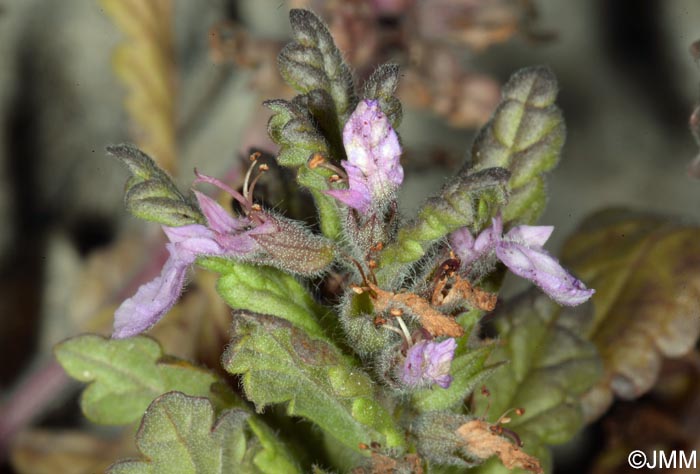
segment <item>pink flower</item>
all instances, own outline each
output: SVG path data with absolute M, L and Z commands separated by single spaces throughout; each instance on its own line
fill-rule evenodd
M 421 387 L 436 384 L 443 388 L 448 388 L 453 380 L 449 372 L 451 364 L 457 345 L 455 338 L 449 338 L 439 343 L 424 340 L 417 343 L 409 349 L 400 374 L 401 382 L 410 387 Z
M 396 192 L 403 180 L 403 169 L 400 164 L 401 149 L 397 135 L 376 100 L 363 100 L 358 105 L 343 129 L 343 141 L 348 160 L 341 163 L 348 176 L 348 189 L 338 189 L 325 192 L 363 214 L 367 214 L 372 206 L 384 204 L 395 198 Z
M 494 255 L 515 274 L 531 281 L 540 288 L 559 304 L 573 306 L 583 303 L 593 295 L 595 290 L 586 288 L 584 284 L 566 271 L 557 260 L 544 250 L 543 246 L 553 231 L 553 226 L 531 226 L 523 225 L 515 227 L 503 235 L 502 220 L 499 216 L 493 219 L 493 225 L 474 238 L 466 227 L 450 234 L 451 247 L 460 259 L 462 268 L 468 268 L 473 262 L 490 259 Z
M 260 252 L 261 249 L 254 236 L 275 232 L 276 227 L 271 220 L 266 221 L 260 212 L 257 216 L 236 218 L 232 216 L 215 201 L 202 193 L 194 191 L 208 225 L 194 224 L 178 227 L 162 226 L 169 241 L 167 248 L 170 254 L 159 276 L 139 288 L 135 295 L 124 301 L 116 311 L 113 338 L 124 338 L 136 335 L 150 328 L 162 318 L 178 300 L 182 293 L 187 271 L 199 256 L 231 256 L 242 257 Z M 197 180 L 209 182 L 231 192 L 240 197 L 240 195 L 217 180 L 201 175 Z

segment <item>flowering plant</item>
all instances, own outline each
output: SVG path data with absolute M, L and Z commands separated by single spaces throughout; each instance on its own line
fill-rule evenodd
M 442 190 L 428 200 L 411 220 L 402 217 L 396 200 L 404 177 L 399 129 L 403 109 L 394 94 L 400 75 L 396 65 L 380 66 L 359 91 L 322 21 L 306 10 L 291 11 L 294 40 L 279 55 L 280 74 L 301 94 L 291 100 L 266 101 L 272 112 L 267 131 L 279 148 L 276 164 L 293 170 L 299 187 L 313 197 L 318 219 L 311 227 L 255 200 L 255 186 L 273 164 L 254 154 L 241 193 L 216 178 L 195 171 L 194 192 L 184 194 L 148 156 L 127 144 L 108 149 L 132 172 L 126 188 L 126 207 L 136 216 L 162 224 L 169 256 L 159 276 L 142 286 L 116 309 L 112 339 L 86 335 L 60 343 L 55 353 L 69 374 L 90 384 L 82 397 L 83 409 L 92 420 L 120 425 L 142 419 L 136 441 L 142 457 L 113 464 L 110 473 L 173 472 L 372 472 L 448 472 L 453 467 L 491 473 L 514 468 L 543 473 L 550 465 L 547 445 L 567 440 L 584 424 L 587 406 L 582 398 L 600 382 L 605 368 L 596 346 L 583 330 L 592 312 L 588 300 L 596 293 L 542 248 L 554 227 L 534 225 L 545 203 L 544 174 L 557 164 L 564 139 L 564 124 L 556 104 L 556 81 L 548 68 L 530 68 L 516 73 L 504 88 L 503 101 L 475 141 L 470 158 Z M 230 340 L 221 358 L 224 373 L 165 356 L 157 342 L 141 334 L 157 324 L 180 299 L 188 272 L 194 265 L 219 274 L 218 293 L 233 310 Z M 506 270 L 540 287 L 504 304 L 498 294 Z M 202 188 L 210 184 L 237 202 L 235 207 L 223 206 Z M 284 420 L 285 415 L 302 421 L 296 429 Z M 335 291 L 318 290 L 332 279 Z

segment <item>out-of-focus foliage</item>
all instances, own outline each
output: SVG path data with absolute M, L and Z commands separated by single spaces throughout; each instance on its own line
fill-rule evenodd
M 586 419 L 590 421 L 600 416 L 611 404 L 615 396 L 625 399 L 634 399 L 647 392 L 657 379 L 663 358 L 681 356 L 689 351 L 697 341 L 700 331 L 700 228 L 671 219 L 648 214 L 616 210 L 597 213 L 588 218 L 564 246 L 562 258 L 587 284 L 598 290 L 593 298 L 595 310 L 593 319 L 581 328 L 583 334 L 597 345 L 604 360 L 605 376 L 584 398 Z
M 173 33 L 173 8 L 171 0 L 156 0 L 145 2 L 137 0 L 99 0 L 106 11 L 125 34 L 127 39 L 114 51 L 113 66 L 115 72 L 127 88 L 128 92 L 125 105 L 134 123 L 134 131 L 139 147 L 147 154 L 154 157 L 160 166 L 172 173 L 177 173 L 176 128 L 177 80 Z

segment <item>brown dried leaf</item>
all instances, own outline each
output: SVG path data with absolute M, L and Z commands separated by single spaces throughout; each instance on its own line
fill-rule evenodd
M 379 287 L 370 283 L 369 288 L 374 293 L 373 297 L 374 307 L 375 311 L 379 313 L 395 308 L 407 308 L 411 314 L 418 318 L 421 325 L 434 337 L 442 336 L 455 337 L 461 337 L 464 333 L 463 328 L 456 322 L 454 318 L 447 316 L 434 309 L 427 300 L 413 293 L 394 293 L 380 289 Z
M 497 455 L 505 467 L 509 469 L 521 468 L 537 474 L 543 474 L 544 472 L 538 460 L 534 457 L 526 453 L 507 439 L 494 433 L 491 428 L 495 426 L 482 420 L 475 419 L 468 422 L 458 428 L 456 432 L 465 442 L 468 450 L 476 456 L 484 460 Z
M 399 472 L 410 472 L 414 474 L 423 474 L 424 472 L 420 457 L 416 454 L 409 454 L 400 459 L 395 459 L 391 457 L 383 455 L 377 452 L 371 452 L 371 466 L 354 468 L 350 474 L 395 474 Z
M 451 287 L 439 304 L 447 306 L 464 301 L 468 302 L 472 307 L 489 312 L 494 310 L 496 305 L 498 295 L 495 293 L 490 293 L 472 285 L 467 280 L 463 279 L 457 274 Z
M 680 357 L 692 348 L 700 335 L 700 228 L 649 215 L 616 210 L 600 212 L 590 217 L 565 244 L 562 259 L 564 265 L 572 269 L 591 287 L 597 290 L 593 298 L 595 309 L 594 318 L 581 332 L 595 343 L 604 359 L 605 375 L 600 383 L 585 395 L 583 400 L 585 416 L 590 421 L 601 415 L 612 402 L 615 395 L 625 399 L 634 399 L 645 393 L 655 384 L 664 357 Z

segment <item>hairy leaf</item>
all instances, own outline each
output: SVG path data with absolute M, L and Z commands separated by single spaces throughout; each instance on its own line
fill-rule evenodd
M 117 75 L 128 89 L 125 105 L 136 127 L 136 139 L 139 146 L 148 154 L 155 157 L 162 167 L 172 173 L 177 172 L 176 151 L 176 74 L 173 29 L 174 31 L 172 0 L 155 0 L 147 2 L 140 2 L 117 0 L 100 0 L 104 9 L 125 34 L 128 39 L 114 50 L 113 67 Z
M 136 217 L 170 226 L 181 226 L 189 224 L 205 222 L 204 216 L 192 199 L 184 196 L 177 188 L 170 177 L 147 155 L 138 149 L 130 145 L 123 144 L 107 147 L 108 153 L 120 160 L 126 165 L 131 175 L 126 184 L 125 203 L 127 210 Z
M 308 10 L 292 9 L 290 13 L 290 20 L 294 41 L 283 48 L 278 57 L 278 64 L 281 75 L 289 85 L 304 94 L 317 89 L 324 90 L 332 97 L 336 111 L 343 124 L 354 107 L 355 102 L 353 81 L 349 68 L 345 63 L 332 38 L 327 28 L 317 16 Z
M 322 192 L 330 188 L 327 180 L 333 173 L 329 170 L 321 168 L 310 169 L 307 163 L 310 158 L 317 155 L 327 157 L 335 156 L 333 161 L 339 161 L 344 155 L 344 149 L 340 140 L 340 131 L 330 133 L 330 137 L 335 137 L 336 146 L 331 149 L 326 138 L 317 127 L 315 122 L 309 111 L 303 106 L 303 100 L 296 100 L 292 102 L 282 100 L 266 101 L 264 104 L 274 112 L 268 123 L 268 133 L 273 142 L 281 146 L 277 159 L 280 165 L 297 169 L 297 182 L 303 187 L 309 190 L 314 198 L 319 214 L 320 227 L 324 235 L 333 239 L 339 238 L 342 229 L 339 210 L 336 200 Z
M 234 321 L 234 337 L 223 358 L 225 368 L 229 373 L 241 375 L 245 394 L 261 411 L 267 404 L 286 403 L 289 416 L 301 416 L 310 420 L 346 446 L 358 451 L 360 443 L 380 442 L 383 446 L 394 447 L 403 445 L 403 437 L 397 430 L 391 417 L 374 397 L 372 382 L 364 372 L 344 358 L 336 348 L 327 342 L 314 339 L 285 321 L 276 317 L 245 312 L 237 312 Z
M 490 396 L 476 395 L 476 413 L 483 413 L 489 404 L 488 420 L 494 421 L 507 410 L 521 408 L 525 410 L 523 416 L 509 415 L 513 420 L 506 426 L 526 441 L 526 450 L 532 454 L 541 453 L 543 444 L 558 444 L 568 441 L 582 427 L 584 420 L 580 397 L 599 380 L 602 370 L 601 361 L 594 345 L 582 337 L 579 329 L 591 315 L 591 306 L 587 304 L 575 308 L 559 306 L 544 295 L 532 289 L 508 304 L 497 313 L 496 322 L 501 343 L 488 362 L 508 362 L 495 370 L 486 383 Z
M 260 455 L 256 440 L 251 444 L 247 438 L 246 423 L 251 415 L 243 409 L 228 410 L 216 421 L 213 407 L 208 399 L 190 397 L 178 392 L 170 392 L 158 398 L 148 407 L 137 435 L 137 446 L 144 460 L 130 460 L 117 463 L 108 470 L 109 474 L 143 474 L 150 473 L 187 474 L 264 473 L 297 473 L 301 472 L 284 451 L 267 452 L 264 445 L 262 451 L 267 456 L 274 455 L 274 467 L 270 466 L 268 458 L 261 467 L 256 461 Z
M 667 218 L 619 210 L 610 210 L 595 214 L 586 220 L 579 229 L 565 244 L 562 256 L 563 263 L 577 272 L 584 282 L 598 291 L 593 297 L 595 315 L 590 324 L 583 328 L 584 334 L 598 346 L 604 360 L 605 377 L 585 398 L 586 415 L 589 420 L 595 419 L 607 409 L 615 395 L 625 399 L 632 399 L 640 396 L 651 388 L 657 379 L 663 357 L 679 357 L 694 347 L 700 333 L 700 227 L 683 224 Z
M 380 255 L 378 277 L 381 284 L 392 282 L 402 265 L 413 263 L 420 259 L 432 245 L 450 233 L 465 226 L 477 232 L 488 222 L 498 208 L 505 200 L 505 185 L 509 175 L 507 171 L 501 168 L 491 168 L 471 175 L 464 171 L 454 178 L 442 191 L 440 195 L 429 199 L 419 211 L 417 217 L 399 230 L 396 241 L 384 249 Z
M 212 385 L 220 381 L 216 375 L 209 371 L 195 366 L 185 361 L 165 357 L 158 342 L 143 336 L 120 340 L 108 339 L 95 335 L 83 335 L 62 342 L 55 347 L 55 357 L 70 376 L 89 385 L 84 391 L 81 398 L 81 408 L 85 415 L 94 422 L 106 424 L 128 424 L 140 418 L 142 413 L 155 398 L 166 392 L 175 390 L 196 396 L 210 396 L 220 406 L 227 404 L 220 396 L 229 397 L 211 389 Z
M 264 105 L 274 112 L 268 123 L 268 133 L 273 142 L 280 146 L 280 150 L 277 159 L 280 165 L 294 168 L 305 165 L 312 155 L 316 153 L 326 156 L 330 153 L 327 142 L 314 123 L 308 111 L 303 108 L 298 102 L 291 102 L 279 99 L 266 101 Z
M 380 107 L 389 119 L 393 128 L 397 129 L 401 122 L 402 118 L 402 105 L 398 98 L 394 95 L 398 86 L 400 74 L 399 66 L 395 64 L 385 64 L 378 67 L 369 78 L 364 85 L 362 95 L 362 99 L 374 99 L 379 100 Z
M 217 284 L 217 291 L 231 308 L 272 315 L 286 320 L 315 338 L 326 338 L 319 323 L 325 312 L 324 308 L 317 304 L 305 288 L 293 277 L 277 269 L 252 265 L 214 257 L 198 259 L 198 265 L 221 274 Z
M 546 198 L 542 174 L 550 170 L 557 164 L 565 138 L 565 126 L 561 112 L 554 103 L 558 90 L 556 79 L 551 71 L 545 67 L 525 68 L 516 73 L 503 88 L 502 101 L 489 122 L 480 131 L 472 147 L 472 161 L 473 171 L 494 167 L 503 167 L 512 172 L 508 183 L 509 201 L 503 212 L 505 222 L 534 223 L 544 208 Z

